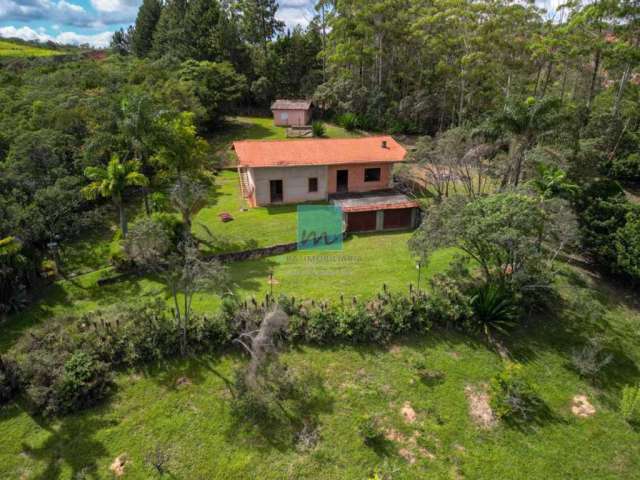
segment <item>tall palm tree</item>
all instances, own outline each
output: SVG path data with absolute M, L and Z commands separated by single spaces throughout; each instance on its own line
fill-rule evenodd
M 132 154 L 134 159 L 140 162 L 142 173 L 149 177 L 151 173 L 148 159 L 154 152 L 154 146 L 158 140 L 158 127 L 157 122 L 160 117 L 160 112 L 157 111 L 150 97 L 145 94 L 134 94 L 124 99 L 121 103 L 121 110 L 122 118 L 119 124 L 120 130 L 130 144 Z M 145 208 L 147 215 L 151 214 L 148 199 L 148 191 L 145 187 L 143 191 Z
M 185 226 L 185 233 L 192 240 L 192 227 L 193 219 L 207 204 L 208 198 L 208 194 L 205 186 L 195 180 L 185 177 L 179 177 L 177 182 L 171 190 L 171 202 L 175 209 L 179 211 L 182 217 L 183 222 Z
M 527 151 L 535 145 L 540 136 L 547 132 L 558 123 L 559 119 L 558 113 L 561 103 L 559 99 L 553 98 L 546 98 L 538 99 L 530 97 L 524 101 L 514 102 L 507 105 L 502 113 L 497 116 L 496 120 L 498 124 L 511 135 L 509 150 L 510 164 L 503 178 L 501 187 L 505 187 L 510 180 L 516 187 L 519 183 Z
M 537 176 L 528 183 L 540 196 L 543 201 L 556 196 L 563 197 L 572 197 L 578 190 L 578 186 L 570 181 L 567 177 L 567 173 L 558 167 L 542 163 L 538 163 L 536 167 Z
M 127 235 L 127 224 L 126 215 L 123 202 L 123 194 L 127 187 L 136 186 L 144 187 L 148 185 L 148 180 L 140 171 L 140 163 L 136 161 L 121 162 L 117 155 L 113 155 L 106 168 L 102 167 L 87 167 L 84 172 L 85 176 L 93 182 L 82 189 L 83 194 L 88 200 L 93 200 L 99 197 L 107 198 L 111 198 L 119 212 L 120 226 L 123 236 Z

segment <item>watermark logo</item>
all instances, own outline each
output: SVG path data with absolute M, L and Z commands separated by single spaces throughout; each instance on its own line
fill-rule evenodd
M 343 217 L 341 208 L 331 205 L 299 205 L 297 208 L 297 228 L 298 250 L 305 250 L 336 251 L 342 250 L 343 232 Z

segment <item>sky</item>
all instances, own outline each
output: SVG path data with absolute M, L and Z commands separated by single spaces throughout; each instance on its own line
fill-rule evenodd
M 87 43 L 97 47 L 108 47 L 113 32 L 118 29 L 125 28 L 134 23 L 138 8 L 142 0 L 0 0 L 0 37 L 15 37 L 27 40 L 52 41 L 67 44 L 78 44 Z M 313 8 L 314 0 L 281 0 L 278 16 L 291 28 L 297 25 L 306 25 L 314 16 Z M 555 5 L 560 0 L 539 0 L 538 3 Z

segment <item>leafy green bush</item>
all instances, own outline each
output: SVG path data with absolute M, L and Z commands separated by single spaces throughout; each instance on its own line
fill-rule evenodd
M 0 357 L 0 405 L 11 401 L 19 391 L 20 381 L 20 377 L 17 364 L 11 359 Z
M 162 212 L 156 212 L 151 215 L 151 219 L 162 227 L 170 241 L 172 246 L 177 247 L 178 243 L 182 241 L 184 237 L 185 229 L 184 225 L 180 218 L 173 214 Z
M 576 200 L 576 207 L 583 246 L 592 257 L 601 265 L 611 271 L 617 271 L 617 256 L 615 236 L 618 230 L 624 227 L 626 223 L 626 218 L 632 207 L 625 197 L 624 191 L 617 182 L 607 179 L 595 181 L 585 186 Z
M 52 401 L 55 406 L 55 413 L 61 413 L 74 412 L 95 405 L 109 394 L 112 388 L 112 377 L 107 364 L 96 360 L 89 353 L 78 351 L 71 355 L 64 365 L 61 376 L 58 380 Z
M 316 137 L 320 138 L 325 136 L 326 134 L 326 130 L 324 125 L 323 122 L 319 121 L 314 121 L 312 124 L 313 136 Z
M 366 302 L 358 301 L 343 301 L 337 304 L 325 304 L 305 303 L 295 307 L 286 303 L 285 310 L 290 316 L 289 335 L 292 340 L 305 341 L 315 343 L 326 343 L 338 340 L 359 343 L 388 343 L 393 336 L 413 331 L 428 331 L 431 325 L 426 297 L 422 295 L 414 296 L 406 296 L 389 292 L 386 289 L 373 299 Z
M 614 160 L 612 164 L 611 172 L 614 177 L 622 181 L 636 182 L 640 181 L 640 154 L 634 153 L 626 157 Z
M 113 266 L 117 272 L 122 272 L 127 271 L 133 267 L 133 263 L 129 258 L 125 250 L 121 235 L 116 234 L 109 245 L 108 254 L 108 258 L 109 264 Z
M 623 388 L 621 401 L 620 404 L 620 412 L 625 420 L 630 423 L 640 423 L 640 386 L 634 386 L 628 385 Z
M 469 320 L 473 314 L 473 310 L 471 304 L 471 297 L 465 293 L 462 286 L 453 278 L 446 274 L 434 275 L 430 282 L 432 293 L 428 296 L 427 307 L 428 316 L 435 323 L 448 327 L 452 327 L 461 330 L 469 329 Z
M 606 352 L 598 339 L 590 339 L 582 348 L 573 350 L 571 357 L 571 363 L 575 371 L 581 376 L 594 381 L 603 368 L 607 366 L 613 359 L 612 355 Z
M 636 208 L 626 216 L 626 222 L 624 226 L 616 231 L 614 239 L 617 258 L 617 266 L 620 271 L 635 280 L 640 282 L 640 209 Z
M 524 375 L 523 369 L 520 364 L 512 363 L 508 363 L 502 372 L 495 376 L 491 381 L 491 405 L 497 417 L 502 419 L 509 423 L 519 425 L 523 425 L 536 419 L 544 408 L 544 404 Z
M 473 325 L 488 336 L 496 332 L 506 334 L 510 328 L 514 327 L 518 314 L 518 310 L 512 293 L 504 287 L 495 283 L 486 283 L 482 285 L 474 288 L 470 291 L 471 297 L 471 307 L 473 311 Z
M 356 114 L 349 112 L 341 114 L 337 117 L 337 123 L 348 131 L 355 131 L 358 127 L 358 119 Z
M 27 301 L 26 289 L 30 283 L 30 279 L 36 277 L 36 262 L 25 253 L 23 243 L 18 239 L 14 237 L 0 238 L 0 316 L 4 313 L 19 311 L 26 305 Z
M 380 444 L 384 441 L 385 437 L 383 429 L 381 427 L 379 418 L 374 415 L 365 415 L 360 420 L 358 424 L 358 432 L 366 446 L 376 446 Z
M 73 412 L 99 402 L 109 393 L 112 384 L 110 371 L 107 364 L 98 360 L 90 353 L 82 349 L 82 337 L 58 323 L 57 325 L 46 326 L 34 332 L 22 341 L 18 348 L 17 357 L 22 375 L 25 397 L 34 413 L 49 416 Z

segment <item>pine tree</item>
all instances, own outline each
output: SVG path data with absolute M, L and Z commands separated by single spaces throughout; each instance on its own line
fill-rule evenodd
M 144 0 L 139 10 L 131 40 L 131 46 L 135 55 L 139 57 L 147 57 L 153 46 L 153 37 L 161 14 L 162 8 L 161 4 L 159 0 Z
M 278 8 L 278 4 L 277 0 L 239 0 L 239 6 L 243 17 L 245 35 L 250 42 L 256 44 L 261 44 L 266 55 L 267 43 L 276 33 L 282 32 L 284 28 L 284 23 L 276 18 Z
M 184 21 L 188 6 L 187 0 L 168 0 L 164 4 L 153 38 L 153 47 L 152 52 L 155 57 L 160 57 L 166 55 L 171 55 L 183 60 L 189 57 L 185 47 L 186 43 L 186 35 Z

